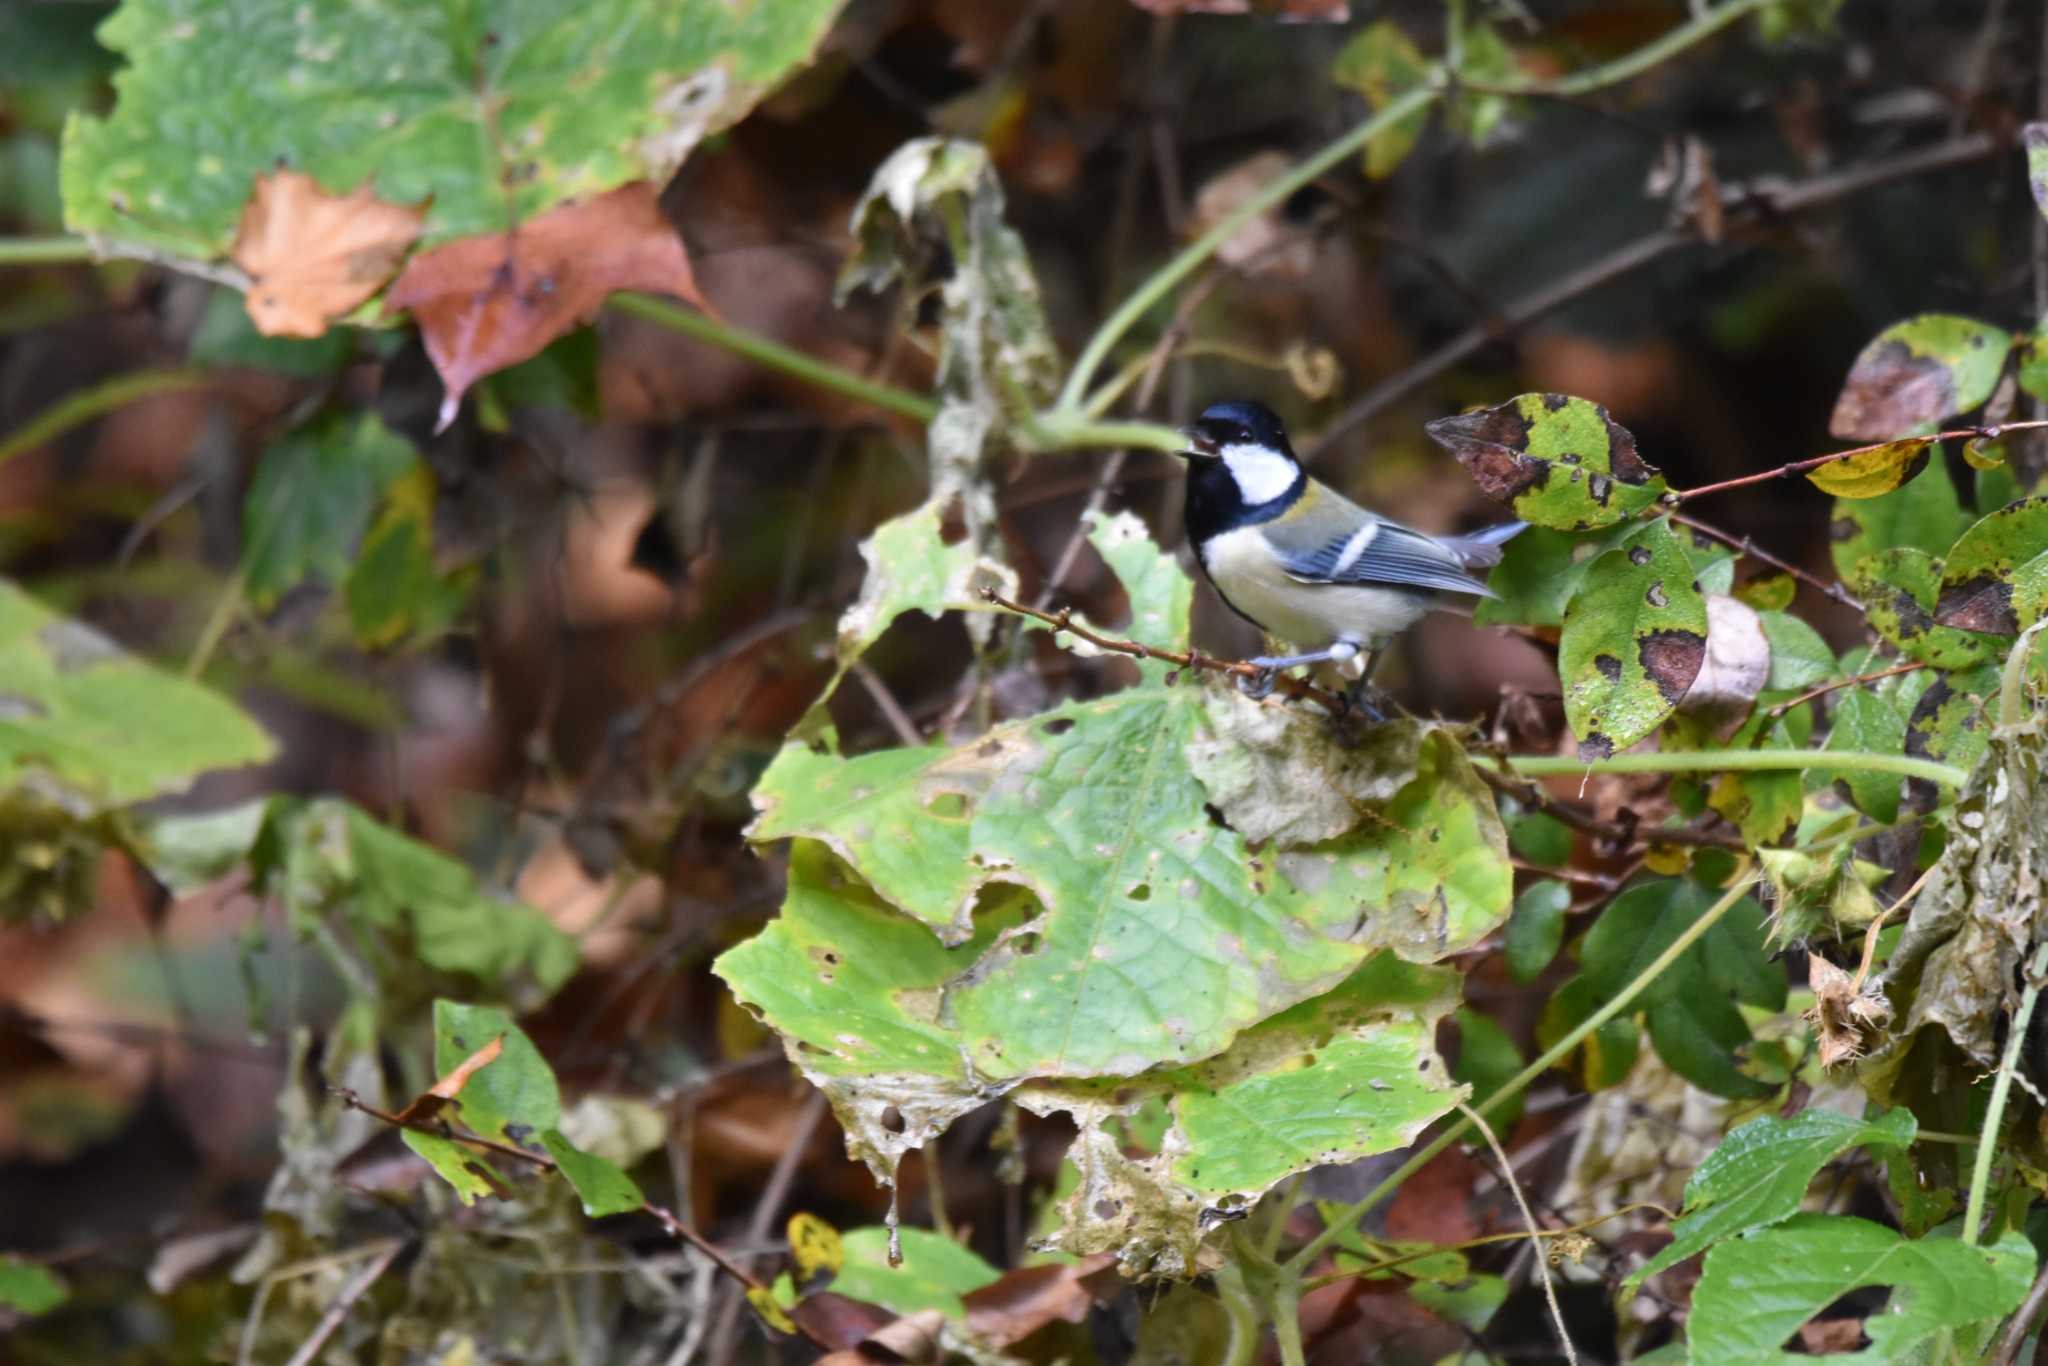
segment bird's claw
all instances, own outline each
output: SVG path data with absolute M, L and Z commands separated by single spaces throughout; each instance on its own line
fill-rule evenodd
M 1243 695 L 1254 701 L 1263 700 L 1273 692 L 1278 676 L 1278 669 L 1258 660 L 1247 661 L 1257 669 L 1253 675 L 1238 675 L 1238 687 Z

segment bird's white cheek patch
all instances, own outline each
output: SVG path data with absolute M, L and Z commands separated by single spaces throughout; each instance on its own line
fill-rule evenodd
M 1294 481 L 1297 467 L 1278 452 L 1257 444 L 1233 444 L 1223 448 L 1220 453 L 1246 504 L 1254 506 L 1268 502 L 1284 494 Z

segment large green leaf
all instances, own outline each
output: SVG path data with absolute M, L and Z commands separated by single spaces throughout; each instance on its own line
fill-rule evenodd
M 1536 526 L 1567 530 L 1585 530 L 1614 523 L 1645 509 L 1667 489 L 1662 476 L 1639 457 L 1633 436 L 1610 417 L 1605 407 L 1564 395 L 1531 393 L 1476 412 L 1438 419 L 1425 425 L 1429 435 L 1454 453 L 1487 493 Z
M 1668 524 L 1657 523 L 1623 547 L 1607 551 L 1596 561 L 1567 611 L 1559 647 L 1559 671 L 1565 690 L 1565 710 L 1584 758 L 1603 758 L 1636 743 L 1664 721 L 1695 680 L 1706 654 L 1707 606 L 1695 583 L 1693 564 Z
M 1883 1310 L 1864 1320 L 1870 1347 L 1841 1359 L 1896 1363 L 1919 1359 L 1913 1351 L 1935 1335 L 2002 1318 L 2018 1307 L 2033 1279 L 2036 1257 L 2024 1235 L 2009 1233 L 1992 1247 L 1972 1247 L 1944 1237 L 1909 1240 L 1882 1225 L 1854 1218 L 1802 1213 L 1777 1226 L 1715 1247 L 1706 1257 L 1687 1321 L 1690 1366 L 1759 1366 L 1773 1362 L 1802 1363 L 1812 1358 L 1782 1351 L 1782 1345 L 1804 1322 L 1847 1293 L 1863 1286 L 1887 1286 L 1893 1291 Z
M 1898 1108 L 1869 1121 L 1828 1110 L 1809 1108 L 1790 1118 L 1763 1116 L 1730 1133 L 1688 1179 L 1684 1211 L 1673 1227 L 1673 1241 L 1628 1279 L 1626 1289 L 1722 1240 L 1775 1224 L 1797 1213 L 1813 1176 L 1839 1153 L 1853 1146 L 1870 1145 L 1899 1149 L 1911 1143 L 1917 1128 L 1911 1112 Z
M 2041 619 L 2048 610 L 2048 496 L 2022 499 L 1985 516 L 1963 533 L 1949 552 L 1943 570 L 1935 617 L 1942 625 L 1995 635 L 2012 635 Z
M 158 669 L 81 622 L 54 613 L 9 581 L 0 580 L 0 796 L 28 791 L 78 817 L 177 791 L 208 770 L 264 762 L 275 752 L 270 736 L 231 701 L 201 686 Z
M 1752 1041 L 1736 1002 L 1775 1011 L 1785 1005 L 1786 985 L 1783 966 L 1770 961 L 1765 949 L 1763 912 L 1753 899 L 1745 897 L 1647 986 L 1629 1008 L 1646 1014 L 1649 1033 L 1658 1053 L 1673 1070 L 1704 1089 L 1740 1099 L 1769 1094 L 1771 1088 L 1740 1071 L 1737 1053 Z M 1594 998 L 1602 1002 L 1616 996 L 1703 914 L 1718 893 L 1692 879 L 1663 878 L 1633 886 L 1610 904 L 1582 942 L 1583 975 Z
M 890 1266 L 891 1230 L 879 1226 L 850 1229 L 841 1234 L 843 1261 L 828 1287 L 835 1293 L 906 1314 L 934 1308 L 955 1322 L 965 1322 L 967 1312 L 962 1297 L 999 1279 L 1001 1273 L 968 1248 L 934 1231 L 909 1227 L 894 1231 L 894 1238 L 901 1255 L 900 1265 Z
M 1841 690 L 1835 697 L 1825 749 L 1847 752 L 1896 753 L 1904 750 L 1908 719 L 1933 676 L 1926 670 Z M 1897 819 L 1901 781 L 1899 775 L 1854 771 L 1814 771 L 1815 780 L 1836 786 L 1861 812 L 1887 825 Z
M 73 115 L 64 142 L 63 185 L 68 224 L 111 251 L 163 256 L 203 265 L 224 257 L 254 179 L 283 163 L 339 194 L 369 182 L 385 202 L 426 205 L 425 241 L 495 232 L 561 202 L 639 180 L 665 181 L 698 142 L 737 121 L 790 69 L 808 59 L 844 0 L 735 4 L 725 0 L 484 0 L 476 4 L 317 3 L 281 8 L 264 0 L 128 0 L 100 30 L 101 42 L 128 57 L 110 115 Z
M 1855 359 L 1830 421 L 1831 434 L 1848 440 L 1883 441 L 1909 436 L 1926 425 L 1979 406 L 1989 398 L 2014 339 L 2002 329 L 1954 315 L 1926 314 L 1896 323 L 1879 333 Z

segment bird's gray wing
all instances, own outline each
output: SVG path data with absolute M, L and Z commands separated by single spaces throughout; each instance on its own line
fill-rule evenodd
M 1430 536 L 1381 518 L 1370 536 L 1360 539 L 1360 522 L 1349 517 L 1311 516 L 1293 520 L 1300 525 L 1276 526 L 1270 536 L 1287 575 L 1304 583 L 1358 585 L 1450 592 L 1482 597 L 1497 596 L 1467 572 L 1459 551 Z

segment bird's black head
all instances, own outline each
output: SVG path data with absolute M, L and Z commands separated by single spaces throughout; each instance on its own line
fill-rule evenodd
M 1255 401 L 1230 401 L 1210 405 L 1188 430 L 1194 456 L 1215 456 L 1232 445 L 1259 446 L 1282 453 L 1290 459 L 1294 457 L 1281 420 L 1271 409 Z

